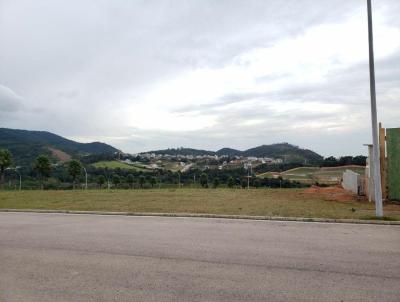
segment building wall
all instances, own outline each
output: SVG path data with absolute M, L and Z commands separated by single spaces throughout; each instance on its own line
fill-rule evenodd
M 343 172 L 343 178 L 342 185 L 344 189 L 352 192 L 356 194 L 362 193 L 360 191 L 361 182 L 360 179 L 360 174 L 354 172 L 350 170 L 345 170 L 347 171 Z
M 389 197 L 389 199 L 400 200 L 400 128 L 387 128 L 386 131 L 387 158 L 387 165 Z

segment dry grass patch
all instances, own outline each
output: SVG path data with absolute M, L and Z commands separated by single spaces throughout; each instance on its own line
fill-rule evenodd
M 102 190 L 74 191 L 6 191 L 0 192 L 0 208 L 17 209 L 33 209 L 103 211 L 137 212 L 156 213 L 197 213 L 247 215 L 296 217 L 333 218 L 350 218 L 361 219 L 368 216 L 374 215 L 374 204 L 355 200 L 343 201 L 333 201 L 322 194 L 310 194 L 301 189 L 255 189 L 249 190 L 233 189 L 155 189 L 153 190 L 114 190 L 110 191 Z M 400 205 L 386 205 L 385 209 L 390 217 L 400 220 Z

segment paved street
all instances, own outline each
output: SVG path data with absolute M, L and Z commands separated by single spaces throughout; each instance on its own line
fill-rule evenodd
M 282 222 L 188 218 L 106 216 L 21 213 L 0 213 L 0 301 L 219 301 L 400 301 L 400 226 L 391 226 Z

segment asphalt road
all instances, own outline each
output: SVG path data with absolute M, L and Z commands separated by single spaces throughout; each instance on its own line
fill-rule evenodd
M 0 301 L 220 301 L 400 301 L 400 226 L 391 226 L 282 222 L 190 218 L 138 217 L 25 213 L 0 213 Z

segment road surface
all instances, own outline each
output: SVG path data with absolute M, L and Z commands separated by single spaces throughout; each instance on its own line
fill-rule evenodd
M 221 219 L 180 218 L 19 213 L 0 213 L 0 301 L 218 301 L 400 301 L 400 226 L 391 226 L 311 223 L 232 220 Z

